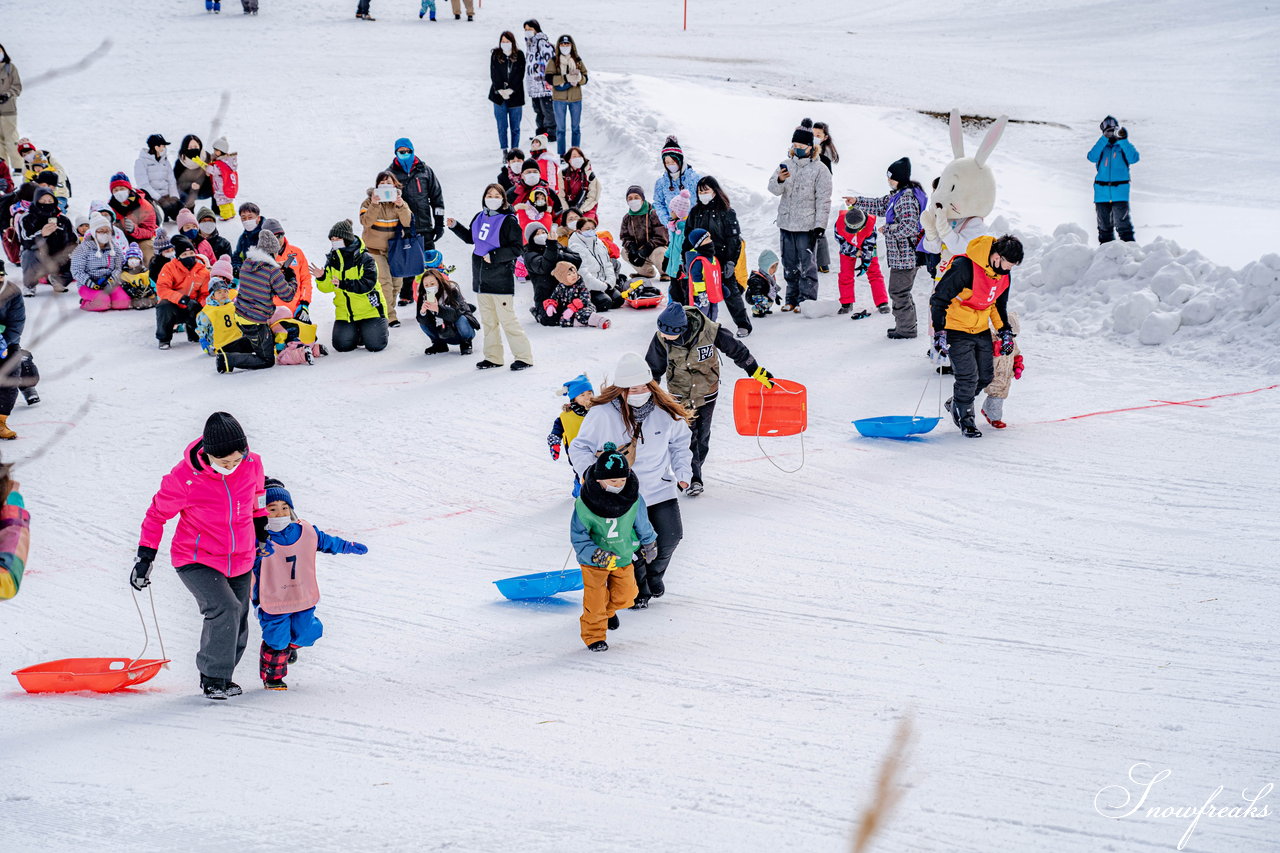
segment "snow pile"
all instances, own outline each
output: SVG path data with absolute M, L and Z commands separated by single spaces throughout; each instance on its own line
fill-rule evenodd
M 1023 231 L 1028 257 L 1019 272 L 1013 297 L 1024 321 L 1035 321 L 1040 330 L 1080 337 L 1094 337 L 1100 334 L 1148 345 L 1164 345 L 1177 354 L 1211 357 L 1216 350 L 1238 365 L 1261 366 L 1269 372 L 1280 372 L 1280 254 L 1268 254 L 1238 270 L 1208 261 L 1196 250 L 1184 251 L 1177 243 L 1160 237 L 1146 245 L 1114 242 L 1091 248 L 1088 233 L 1078 224 L 1061 224 L 1050 238 Z

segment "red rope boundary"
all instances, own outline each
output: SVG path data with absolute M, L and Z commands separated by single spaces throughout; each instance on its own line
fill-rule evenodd
M 1183 401 L 1173 401 L 1153 400 L 1151 405 L 1140 406 L 1095 412 L 1033 423 L 1039 424 L 1058 423 L 1096 416 L 1135 411 L 1170 406 L 1181 406 L 1186 405 L 1204 408 L 1196 405 L 1207 401 L 1255 394 L 1264 391 L 1280 388 L 1280 385 L 1272 385 L 1251 390 L 1229 393 Z

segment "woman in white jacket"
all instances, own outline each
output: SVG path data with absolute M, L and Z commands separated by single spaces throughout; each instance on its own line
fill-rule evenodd
M 135 188 L 145 190 L 150 199 L 156 203 L 157 208 L 162 209 L 166 218 L 173 220 L 182 206 L 172 164 L 167 155 L 168 141 L 160 134 L 153 134 L 148 137 L 146 148 L 142 149 L 135 163 L 134 182 Z
M 594 399 L 569 450 L 570 461 L 580 477 L 584 477 L 606 442 L 612 442 L 628 455 L 648 511 L 649 519 L 657 533 L 657 557 L 649 563 L 638 557 L 633 565 L 639 592 L 632 609 L 646 609 L 651 597 L 661 597 L 665 591 L 664 575 L 683 533 L 678 497 L 680 490 L 687 488 L 692 474 L 689 415 L 677 400 L 659 386 L 643 356 L 629 351 L 620 357 L 611 382 Z
M 591 216 L 585 214 L 577 221 L 575 229 L 569 238 L 567 248 L 580 256 L 579 273 L 592 295 L 592 301 L 598 311 L 608 311 L 615 307 L 616 273 L 612 259 L 606 246 L 596 235 L 597 221 Z

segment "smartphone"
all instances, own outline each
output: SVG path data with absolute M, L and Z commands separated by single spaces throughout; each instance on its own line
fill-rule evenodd
M 395 201 L 396 195 L 396 188 L 393 186 L 385 185 L 377 188 L 377 194 L 380 200 L 384 202 L 391 202 Z
M 779 164 L 779 170 L 784 172 L 789 171 L 787 164 L 784 162 Z

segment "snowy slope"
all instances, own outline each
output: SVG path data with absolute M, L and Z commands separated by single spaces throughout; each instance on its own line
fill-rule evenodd
M 368 557 L 325 558 L 320 569 L 326 637 L 293 668 L 287 695 L 257 691 L 251 658 L 240 667 L 246 696 L 216 708 L 194 694 L 198 616 L 187 592 L 161 564 L 153 588 L 172 668 L 135 695 L 28 697 L 11 681 L 0 690 L 0 846 L 24 850 L 319 849 L 844 851 L 897 720 L 910 712 L 918 734 L 903 799 L 877 849 L 929 851 L 1153 851 L 1173 849 L 1188 821 L 1098 816 L 1093 796 L 1140 760 L 1175 772 L 1151 797 L 1157 805 L 1199 804 L 1219 784 L 1233 800 L 1277 776 L 1274 512 L 1280 390 L 1062 421 L 1071 416 L 1262 389 L 1277 381 L 1263 370 L 1080 334 L 1024 334 L 1027 369 L 1007 405 L 1013 429 L 969 443 L 944 426 L 925 440 L 883 444 L 855 437 L 850 418 L 911 412 L 928 377 L 920 343 L 888 344 L 883 320 L 767 318 L 747 342 L 764 365 L 811 388 L 811 429 L 806 438 L 765 441 L 782 474 L 718 412 L 705 496 L 684 503 L 686 533 L 664 598 L 644 613 L 625 613 L 608 655 L 585 654 L 577 635 L 578 596 L 533 607 L 502 602 L 490 580 L 562 566 L 567 556 L 568 466 L 549 462 L 542 435 L 557 409 L 556 386 L 584 368 L 598 381 L 621 351 L 645 346 L 654 314 L 616 311 L 611 331 L 531 328 L 536 370 L 479 374 L 457 354 L 423 358 L 417 329 L 397 329 L 387 353 L 334 356 L 318 366 L 221 377 L 188 345 L 156 353 L 147 315 L 86 316 L 73 311 L 36 346 L 46 402 L 13 418 L 23 440 L 9 446 L 34 515 L 32 567 L 20 597 L 0 607 L 0 672 L 60 656 L 134 654 L 142 643 L 126 581 L 140 516 L 159 478 L 214 408 L 237 413 L 272 474 L 288 482 L 304 518 L 371 546 Z M 1066 217 L 1090 222 L 1084 149 L 1103 107 L 1080 93 L 1101 74 L 1081 49 L 1094 30 L 1045 4 L 923 4 L 910 10 L 832 12 L 839 27 L 808 27 L 805 14 L 831 4 L 694 1 L 695 33 L 670 32 L 676 2 L 582 5 L 548 0 L 537 11 L 548 32 L 573 31 L 596 78 L 583 141 L 605 183 L 604 223 L 620 217 L 622 187 L 653 182 L 661 136 L 677 130 L 693 164 L 726 180 L 755 254 L 772 235 L 761 170 L 775 160 L 801 105 L 769 95 L 806 78 L 813 116 L 833 122 L 846 153 L 836 186 L 872 190 L 906 143 L 939 167 L 947 155 L 944 127 L 891 106 L 1027 110 L 1068 125 L 1038 173 L 1035 148 L 1011 130 L 999 150 L 1005 215 L 1048 232 Z M 65 162 L 82 204 L 113 170 L 129 167 L 146 132 L 205 132 L 223 87 L 233 94 L 223 129 L 241 152 L 243 192 L 317 254 L 332 221 L 351 214 L 396 137 L 407 132 L 439 169 L 452 215 L 468 217 L 497 167 L 483 53 L 499 27 L 518 28 L 525 5 L 488 0 L 477 25 L 420 24 L 412 10 L 375 0 L 376 24 L 356 24 L 324 2 L 264 3 L 257 21 L 158 3 L 144 23 L 120 20 L 111 6 L 56 1 L 50 14 L 76 15 L 47 64 L 64 64 L 111 34 L 116 48 L 87 76 L 57 80 L 23 97 L 24 127 Z M 1234 4 L 1207 24 L 1192 4 L 1175 3 L 1158 45 L 1111 52 L 1131 75 L 1153 140 L 1182 138 L 1160 101 L 1181 93 L 1223 111 L 1219 81 L 1193 72 L 1224 52 L 1260 74 L 1274 58 L 1254 42 L 1274 30 L 1273 13 Z M 1003 54 L 1022 87 L 1004 99 L 985 92 L 995 71 L 908 81 L 883 64 L 904 30 L 972 35 L 977 7 L 997 14 L 1012 36 Z M 1215 151 L 1208 139 L 1163 164 L 1144 149 L 1152 186 L 1182 223 L 1219 190 L 1192 162 Z M 1274 849 L 1275 819 L 1202 819 L 1186 850 L 1255 852 Z M 1258 186 L 1275 186 L 1280 167 L 1260 142 L 1271 116 L 1239 115 Z M 1202 50 L 1163 78 L 1135 73 L 1197 26 Z M 1217 262 L 1243 265 L 1265 249 L 1169 234 Z M 71 303 L 43 295 L 30 304 L 29 341 Z M 1149 28 L 1140 3 L 1122 10 L 1107 46 Z M 854 27 L 866 89 L 837 85 Z M 815 75 L 795 48 L 805 32 L 830 59 L 832 72 Z M 419 56 L 398 96 L 386 64 L 392 56 Z M 150 79 L 146 98 L 126 97 L 98 80 Z M 445 252 L 467 278 L 463 247 L 446 237 Z M 925 388 L 924 412 L 937 406 L 937 384 Z

